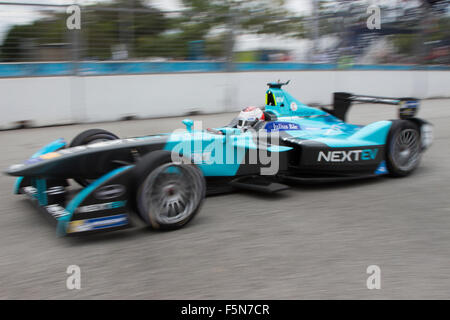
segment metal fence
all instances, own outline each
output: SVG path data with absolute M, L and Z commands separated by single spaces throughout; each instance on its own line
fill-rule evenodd
M 54 75 L 77 74 L 101 74 L 193 71 L 315 69 L 354 68 L 371 68 L 383 66 L 387 68 L 408 68 L 412 65 L 450 65 L 450 22 L 448 1 L 438 1 L 439 5 L 424 4 L 411 8 L 393 7 L 381 9 L 382 24 L 380 29 L 368 29 L 367 24 L 367 4 L 360 2 L 336 1 L 334 6 L 317 5 L 311 16 L 307 17 L 276 9 L 258 9 L 256 1 L 249 1 L 253 6 L 201 11 L 202 10 L 159 11 L 134 0 L 127 1 L 118 0 L 80 6 L 80 28 L 70 29 L 69 24 L 76 25 L 76 11 L 67 11 L 69 5 L 48 5 L 32 3 L 10 3 L 0 2 L 0 76 L 15 76 L 38 75 L 42 72 Z

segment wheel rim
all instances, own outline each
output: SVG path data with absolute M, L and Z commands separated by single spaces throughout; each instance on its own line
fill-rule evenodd
M 194 212 L 201 200 L 201 184 L 198 171 L 191 165 L 184 165 L 172 163 L 168 163 L 156 168 L 148 177 L 144 183 L 144 196 L 147 202 L 147 210 L 146 214 L 155 218 L 158 223 L 169 224 L 175 224 L 184 220 Z
M 398 168 L 404 171 L 408 171 L 412 169 L 417 163 L 419 158 L 420 152 L 420 139 L 418 131 L 413 129 L 405 129 L 400 132 L 395 139 L 393 148 L 392 153 L 392 157 L 395 164 Z

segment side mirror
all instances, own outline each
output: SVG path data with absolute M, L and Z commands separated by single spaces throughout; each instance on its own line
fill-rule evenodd
M 192 132 L 192 128 L 194 123 L 194 121 L 190 119 L 185 119 L 181 122 L 185 125 L 188 132 Z

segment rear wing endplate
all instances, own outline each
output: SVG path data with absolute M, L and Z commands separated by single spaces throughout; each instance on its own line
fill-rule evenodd
M 407 97 L 401 98 L 395 98 L 381 97 L 360 95 L 356 95 L 349 93 L 339 92 L 334 93 L 333 105 L 333 109 L 325 108 L 321 109 L 325 111 L 346 122 L 346 115 L 349 109 L 353 102 L 367 103 L 382 104 L 395 105 L 399 106 L 399 119 L 407 119 L 415 117 L 417 113 L 420 104 L 420 100 L 416 98 Z

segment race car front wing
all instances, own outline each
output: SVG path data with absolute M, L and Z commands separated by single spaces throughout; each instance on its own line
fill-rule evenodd
M 62 236 L 67 235 L 82 234 L 108 230 L 112 231 L 129 227 L 131 223 L 128 199 L 130 195 L 129 187 L 130 173 L 134 165 L 118 167 L 99 178 L 81 190 L 69 190 L 67 179 L 48 179 L 40 177 L 17 177 L 14 193 L 26 195 L 57 224 L 57 235 Z M 63 139 L 59 139 L 46 146 L 32 156 L 30 160 L 41 157 L 64 148 L 66 144 Z

